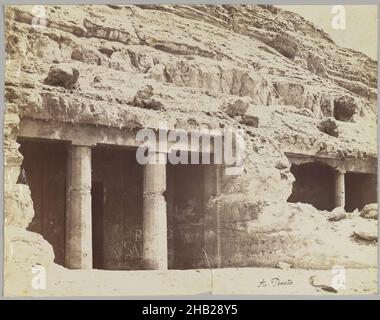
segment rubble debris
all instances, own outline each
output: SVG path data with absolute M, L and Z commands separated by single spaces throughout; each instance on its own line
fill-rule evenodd
M 364 241 L 367 242 L 377 242 L 377 238 L 378 238 L 377 234 L 373 234 L 366 231 L 360 230 L 353 231 L 352 236 L 352 237 L 358 240 Z
M 322 289 L 324 291 L 334 293 L 338 293 L 338 291 L 334 288 L 330 286 L 323 284 L 315 284 L 315 275 L 314 275 L 309 278 L 309 283 L 314 287 Z
M 248 109 L 249 105 L 249 103 L 241 99 L 238 99 L 234 101 L 228 101 L 223 105 L 223 109 L 225 113 L 231 117 L 242 116 L 245 114 Z
M 371 203 L 373 204 L 368 204 L 361 210 L 360 215 L 362 218 L 378 220 L 378 208 L 377 203 Z
M 334 137 L 338 137 L 339 136 L 339 132 L 337 124 L 334 118 L 330 117 L 325 119 L 324 119 L 320 122 L 318 127 L 320 131 L 325 133 L 329 135 Z
M 164 109 L 163 104 L 159 101 L 152 98 L 153 96 L 153 87 L 150 85 L 148 85 L 137 91 L 132 104 L 137 107 L 148 109 L 156 110 L 160 110 Z
M 335 208 L 328 216 L 328 221 L 330 221 L 334 222 L 339 221 L 346 218 L 347 216 L 347 215 L 343 207 L 337 207 L 339 208 Z
M 259 118 L 255 116 L 251 115 L 244 114 L 240 122 L 241 123 L 248 126 L 256 128 L 259 126 Z

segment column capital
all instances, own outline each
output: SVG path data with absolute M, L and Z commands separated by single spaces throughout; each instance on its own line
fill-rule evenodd
M 335 172 L 338 173 L 345 174 L 346 173 L 346 169 L 344 168 L 334 168 Z
M 77 147 L 87 147 L 91 148 L 95 146 L 95 144 L 83 142 L 84 141 L 71 140 L 71 145 Z

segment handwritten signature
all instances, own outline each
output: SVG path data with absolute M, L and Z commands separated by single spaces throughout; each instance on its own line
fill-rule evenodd
M 263 279 L 258 283 L 257 287 L 259 288 L 270 287 L 274 287 L 289 286 L 293 285 L 293 281 L 291 279 L 283 280 L 277 277 L 273 277 L 270 281 Z

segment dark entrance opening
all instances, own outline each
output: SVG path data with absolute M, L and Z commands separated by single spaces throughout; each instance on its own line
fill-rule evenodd
M 103 145 L 97 145 L 92 152 L 92 183 L 93 249 L 93 258 L 94 268 L 120 270 L 126 270 L 143 269 L 142 250 L 143 189 L 143 167 L 136 162 L 136 150 L 131 148 Z
M 334 188 L 335 174 L 333 169 L 326 165 L 315 162 L 297 165 L 292 163 L 291 172 L 295 178 L 293 185 L 292 193 L 287 201 L 294 203 L 300 202 L 303 203 L 308 203 L 320 210 L 334 210 Z
M 104 211 L 104 204 L 105 200 L 104 195 L 104 187 L 103 182 L 99 181 L 93 181 L 92 184 L 91 194 L 92 196 L 92 232 L 93 264 L 94 269 L 103 269 L 103 244 L 104 240 L 103 235 Z
M 93 268 L 111 270 L 144 270 L 143 259 L 143 166 L 136 162 L 136 149 L 132 148 L 104 145 L 98 145 L 92 149 L 92 234 Z M 188 269 L 209 267 L 209 262 L 205 248 L 210 242 L 205 241 L 205 235 L 210 228 L 215 232 L 213 217 L 206 216 L 206 205 L 211 196 L 215 195 L 217 191 L 216 165 L 182 164 L 175 165 L 167 164 L 167 189 L 164 195 L 167 201 L 168 251 L 169 269 Z M 67 177 L 69 142 L 55 140 L 19 138 L 20 150 L 24 158 L 18 183 L 29 184 L 35 212 L 35 216 L 27 229 L 41 234 L 53 247 L 57 264 L 64 265 L 65 253 L 66 178 Z M 210 261 L 216 257 L 211 257 L 214 253 L 209 253 Z
M 377 177 L 375 174 L 371 174 L 352 172 L 347 172 L 345 175 L 345 210 L 350 213 L 356 209 L 361 210 L 366 204 L 373 203 L 377 203 Z
M 35 213 L 34 217 L 27 230 L 41 234 L 52 246 L 55 254 L 55 262 L 64 266 L 65 230 L 66 187 L 68 143 L 60 141 L 19 138 L 20 150 L 24 158 L 22 164 L 20 177 L 18 183 L 25 183 L 29 185 Z
M 215 165 L 209 164 L 176 164 L 178 165 L 167 164 L 167 189 L 166 194 L 168 222 L 168 261 L 169 269 L 185 269 L 204 268 L 208 266 L 207 258 L 207 254 L 205 250 L 205 225 L 206 205 L 211 196 L 216 194 Z

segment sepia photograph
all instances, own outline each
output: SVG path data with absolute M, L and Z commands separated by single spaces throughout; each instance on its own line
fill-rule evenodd
M 311 5 L 306 2 L 295 5 L 269 4 L 37 4 L 7 4 L 3 6 L 4 41 L 3 168 L 3 296 L 10 298 L 93 297 L 206 297 L 274 295 L 331 296 L 373 296 L 378 294 L 378 198 L 377 176 L 378 8 L 377 4 Z M 159 313 L 158 307 L 145 305 L 142 315 Z M 237 314 L 236 307 L 230 305 L 220 311 L 225 315 Z

